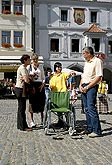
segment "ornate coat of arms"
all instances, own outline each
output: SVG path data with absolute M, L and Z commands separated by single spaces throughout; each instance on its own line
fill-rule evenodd
M 84 10 L 86 9 L 74 8 L 74 22 L 75 22 L 79 25 L 83 24 L 85 21 L 85 14 Z

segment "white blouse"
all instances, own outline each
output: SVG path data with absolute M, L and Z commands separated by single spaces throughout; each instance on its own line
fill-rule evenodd
M 28 65 L 27 68 L 29 75 L 32 75 L 33 77 L 33 81 L 36 82 L 43 82 L 45 78 L 44 72 L 42 69 L 41 71 L 39 67 L 36 69 L 34 69 L 33 65 Z

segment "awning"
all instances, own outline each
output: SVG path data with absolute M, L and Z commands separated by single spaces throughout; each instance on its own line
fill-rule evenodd
M 0 65 L 0 72 L 16 72 L 19 66 L 20 65 Z

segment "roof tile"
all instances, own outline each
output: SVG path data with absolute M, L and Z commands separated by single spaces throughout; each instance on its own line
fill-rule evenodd
M 97 26 L 95 23 L 91 25 L 85 32 L 100 33 L 106 33 L 106 31 L 98 27 Z

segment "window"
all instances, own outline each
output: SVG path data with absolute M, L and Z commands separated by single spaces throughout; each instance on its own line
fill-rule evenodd
M 71 42 L 72 46 L 71 48 L 72 50 L 70 51 L 75 52 L 79 52 L 79 39 L 73 39 L 71 40 L 72 44 Z
M 21 43 L 22 45 L 23 32 L 21 31 L 15 31 L 14 34 L 14 43 Z
M 108 44 L 109 49 L 109 53 L 112 53 L 112 41 L 109 41 Z
M 50 51 L 57 52 L 59 52 L 59 39 L 51 39 L 50 47 L 51 45 L 50 50 Z
M 2 31 L 2 43 L 9 43 L 10 45 L 11 32 L 9 31 Z
M 99 52 L 100 44 L 100 39 L 94 38 L 92 40 L 92 44 L 94 48 L 95 52 Z
M 10 43 L 11 33 L 10 31 L 2 31 L 2 47 L 9 48 L 11 47 Z
M 93 12 L 92 10 L 91 15 L 91 23 L 96 23 L 97 21 L 97 12 Z
M 61 10 L 61 21 L 67 21 L 68 11 L 66 10 Z
M 23 47 L 22 42 L 23 36 L 23 32 L 21 31 L 15 31 L 14 34 L 14 47 Z
M 2 13 L 5 14 L 10 14 L 11 12 L 11 0 L 2 0 Z
M 23 7 L 22 1 L 18 0 L 15 0 L 14 3 L 14 14 L 21 15 L 22 15 Z

